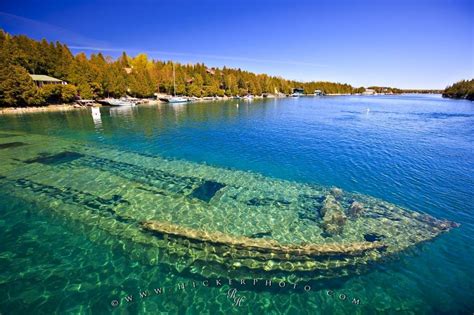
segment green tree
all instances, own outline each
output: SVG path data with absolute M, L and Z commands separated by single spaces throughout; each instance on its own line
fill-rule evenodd
M 90 85 L 86 83 L 79 83 L 79 84 L 77 87 L 79 96 L 83 99 L 92 99 L 95 97 L 94 92 Z
M 126 68 L 130 66 L 129 63 L 129 58 L 126 53 L 127 52 L 123 52 L 120 58 L 119 57 L 118 63 L 119 63 L 121 67 Z
M 40 88 L 39 91 L 43 100 L 48 104 L 70 103 L 76 99 L 77 95 L 77 88 L 72 85 L 48 84 Z
M 0 106 L 15 106 L 38 105 L 42 104 L 43 100 L 39 94 L 35 85 L 25 68 L 15 65 L 0 65 Z
M 452 85 L 447 87 L 443 92 L 443 97 L 455 98 L 460 99 L 467 99 L 473 101 L 474 101 L 474 79 L 470 79 L 472 80 L 463 80 L 456 83 Z
M 49 104 L 56 104 L 60 103 L 62 99 L 61 95 L 62 89 L 61 90 L 61 85 L 57 84 L 47 84 L 40 88 L 40 93 L 45 102 Z
M 125 95 L 127 90 L 128 84 L 128 76 L 126 72 L 122 66 L 118 61 L 113 63 L 109 64 L 105 72 L 103 84 L 104 84 L 104 95 L 109 96 L 116 97 L 120 97 Z
M 67 103 L 69 103 L 75 100 L 78 94 L 77 88 L 73 85 L 67 84 L 69 85 L 61 85 L 62 89 L 61 90 L 61 98 L 62 102 Z

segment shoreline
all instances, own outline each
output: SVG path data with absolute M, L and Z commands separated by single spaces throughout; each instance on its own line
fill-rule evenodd
M 442 95 L 443 99 L 444 98 L 456 100 L 465 100 L 474 101 L 474 94 L 466 94 L 459 96 L 459 95 L 444 93 Z
M 103 107 L 103 105 L 96 103 L 92 106 L 84 105 L 80 105 L 76 103 L 72 103 L 70 104 L 53 104 L 41 106 L 10 107 L 0 107 L 0 115 L 18 114 L 22 114 L 42 112 L 52 112 L 63 111 L 61 112 L 85 109 L 92 107 Z M 190 97 L 190 103 L 235 100 L 246 100 L 243 98 L 237 98 L 225 96 L 217 96 L 213 97 Z M 393 95 L 403 95 L 401 94 L 376 94 L 372 95 L 354 94 L 326 94 L 325 97 L 344 96 L 370 96 Z M 137 104 L 137 106 L 148 105 L 166 104 L 167 103 L 159 99 L 153 100 L 142 99 L 145 102 Z M 273 95 L 265 96 L 260 95 L 256 96 L 253 96 L 253 99 L 260 99 L 291 98 L 292 96 Z M 169 95 L 162 94 L 157 97 L 165 98 L 172 97 Z M 299 97 L 310 97 L 315 95 L 310 94 L 306 94 Z
M 83 109 L 87 108 L 87 106 L 83 106 L 75 104 L 60 104 L 54 105 L 50 104 L 50 105 L 41 106 L 21 107 L 10 107 L 0 108 L 0 115 L 17 114 L 21 114 L 41 112 L 48 112 L 65 111 L 69 111 Z

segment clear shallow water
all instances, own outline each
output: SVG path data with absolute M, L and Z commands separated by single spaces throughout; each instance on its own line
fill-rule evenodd
M 127 310 L 132 313 L 157 311 L 222 312 L 290 312 L 298 308 L 309 312 L 374 313 L 378 312 L 455 313 L 471 313 L 473 309 L 472 233 L 474 229 L 472 211 L 474 184 L 473 170 L 474 106 L 471 102 L 447 100 L 434 96 L 382 96 L 378 97 L 350 97 L 285 99 L 248 103 L 234 101 L 223 103 L 205 103 L 172 107 L 167 105 L 126 108 L 101 108 L 101 118 L 94 120 L 89 110 L 63 113 L 41 113 L 28 115 L 0 117 L 0 129 L 6 132 L 16 131 L 56 137 L 67 142 L 78 141 L 122 151 L 144 153 L 235 170 L 250 171 L 278 179 L 295 181 L 299 183 L 332 186 L 376 197 L 398 205 L 461 223 L 461 227 L 401 255 L 397 260 L 374 265 L 362 274 L 311 283 L 312 290 L 271 287 L 252 288 L 235 286 L 246 299 L 241 307 L 234 307 L 226 295 L 228 288 L 199 286 L 188 291 L 152 297 L 112 308 L 109 303 L 117 297 L 160 286 L 176 286 L 176 283 L 203 280 L 202 276 L 176 271 L 165 264 L 151 265 L 144 262 L 140 254 L 130 254 L 127 243 L 88 227 L 74 224 L 60 215 L 51 215 L 44 206 L 16 198 L 5 189 L 1 193 L 2 252 L 0 258 L 0 289 L 9 296 L 0 303 L 1 312 L 80 312 L 90 308 L 95 313 L 121 312 Z M 361 305 L 355 305 L 326 294 L 328 289 L 360 299 Z

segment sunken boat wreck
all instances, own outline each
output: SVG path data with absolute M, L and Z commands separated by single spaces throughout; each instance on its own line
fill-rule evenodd
M 454 222 L 438 219 L 426 214 L 406 209 L 376 198 L 339 189 L 286 181 L 267 177 L 254 173 L 221 168 L 180 160 L 166 159 L 155 155 L 129 151 L 50 136 L 12 132 L 0 132 L 0 187 L 8 194 L 36 205 L 41 214 L 52 216 L 96 242 L 124 251 L 132 258 L 147 264 L 168 266 L 182 272 L 197 274 L 204 277 L 245 277 L 260 278 L 301 274 L 310 279 L 337 277 L 360 271 L 371 263 L 392 257 L 420 243 L 431 240 L 457 226 Z

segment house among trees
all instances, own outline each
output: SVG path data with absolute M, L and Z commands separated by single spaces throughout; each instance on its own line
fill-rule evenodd
M 372 95 L 376 94 L 376 93 L 375 89 L 369 88 L 368 88 L 361 94 L 366 95 Z
M 34 82 L 38 87 L 42 87 L 43 85 L 50 84 L 57 84 L 66 85 L 67 83 L 68 82 L 49 76 L 45 75 L 41 75 L 31 74 L 30 75 Z
M 206 68 L 206 72 L 212 75 L 216 74 L 215 73 L 215 69 L 213 68 Z
M 304 94 L 304 88 L 293 88 L 292 91 L 293 94 L 302 94 L 300 95 Z

